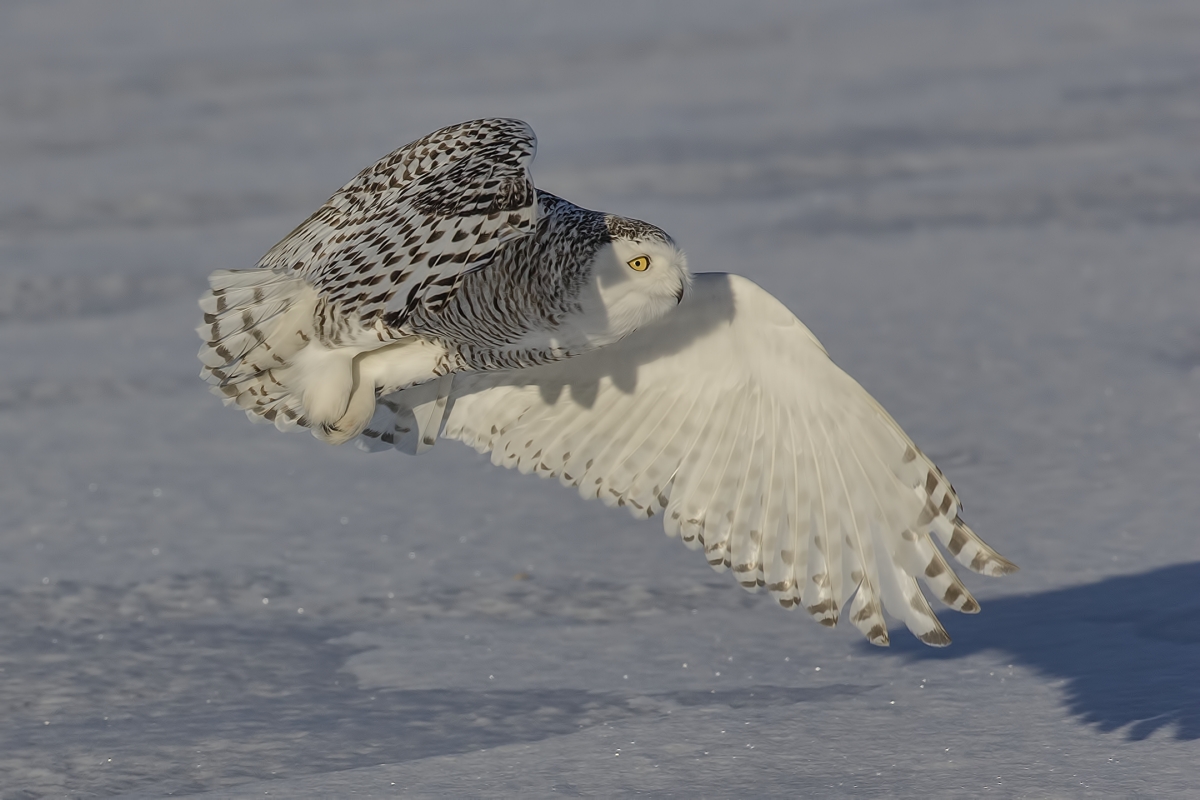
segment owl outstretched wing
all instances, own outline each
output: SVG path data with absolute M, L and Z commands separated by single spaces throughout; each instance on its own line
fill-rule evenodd
M 754 283 L 734 275 L 701 274 L 682 304 L 665 318 L 608 347 L 568 360 L 517 372 L 457 375 L 442 434 L 492 454 L 493 463 L 558 479 L 588 497 L 628 509 L 636 516 L 662 515 L 667 533 L 702 551 L 716 569 L 730 568 L 743 587 L 764 587 L 785 607 L 801 606 L 825 625 L 834 625 L 850 596 L 849 618 L 875 645 L 889 643 L 884 608 L 928 645 L 950 643 L 918 584 L 918 578 L 946 605 L 969 614 L 979 607 L 930 537 L 931 531 L 951 555 L 973 570 L 994 576 L 1016 570 L 961 522 L 955 489 L 871 396 L 830 360 L 822 346 L 789 310 Z M 382 399 L 363 441 L 376 447 L 382 441 L 410 451 L 419 426 L 414 410 L 435 397 L 401 392 Z
M 509 119 L 483 119 L 446 127 L 394 151 L 360 173 L 263 257 L 258 266 L 302 277 L 328 301 L 364 320 L 381 317 L 389 326 L 398 327 L 421 305 L 436 308 L 452 295 L 464 274 L 485 267 L 508 240 L 534 232 L 537 220 L 537 196 L 529 170 L 536 148 L 536 137 L 527 123 Z

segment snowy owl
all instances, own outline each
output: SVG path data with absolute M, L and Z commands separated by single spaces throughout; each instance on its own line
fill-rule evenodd
M 962 565 L 991 576 L 1016 569 L 965 525 L 953 486 L 870 395 L 832 362 L 815 336 L 780 302 L 746 278 L 718 273 L 691 275 L 684 254 L 664 231 L 644 222 L 581 208 L 534 187 L 529 171 L 537 143 L 531 128 L 518 120 L 488 119 L 450 126 L 404 146 L 362 171 L 250 269 L 214 271 L 202 307 L 202 375 L 228 403 L 283 430 L 300 427 L 329 442 L 421 453 L 440 435 L 491 453 L 493 463 L 552 478 L 641 518 L 661 515 L 666 529 L 752 591 L 764 586 L 785 608 L 800 606 L 831 627 L 848 600 L 850 621 L 877 645 L 889 643 L 884 608 L 929 645 L 950 643 L 916 580 L 949 607 L 971 614 L 980 608 L 931 539 L 931 532 Z

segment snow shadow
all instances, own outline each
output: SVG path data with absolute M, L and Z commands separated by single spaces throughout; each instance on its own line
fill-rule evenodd
M 1171 566 L 1136 575 L 1111 577 L 1095 583 L 1029 595 L 998 598 L 983 603 L 983 612 L 967 625 L 952 626 L 953 645 L 941 650 L 928 649 L 908 636 L 893 636 L 894 651 L 911 660 L 962 658 L 987 649 L 1008 653 L 1015 661 L 1066 682 L 1062 687 L 1069 710 L 1104 733 L 1126 728 L 1128 738 L 1141 741 L 1161 729 L 1172 730 L 1176 739 L 1200 739 L 1200 562 Z
M 365 689 L 345 668 L 348 658 L 365 648 L 345 643 L 347 635 L 371 619 L 369 606 L 340 608 L 321 621 L 260 602 L 263 596 L 287 598 L 290 587 L 267 574 L 238 579 L 202 573 L 124 586 L 95 587 L 65 582 L 23 592 L 0 592 L 6 623 L 0 630 L 0 799 L 80 792 L 101 795 L 152 788 L 161 795 L 211 791 L 251 781 L 329 772 L 537 741 L 624 719 L 664 717 L 677 710 L 711 707 L 763 708 L 825 702 L 869 691 L 874 687 L 836 684 L 814 688 L 761 685 L 726 689 L 652 692 L 597 691 L 582 687 L 540 687 L 524 689 Z

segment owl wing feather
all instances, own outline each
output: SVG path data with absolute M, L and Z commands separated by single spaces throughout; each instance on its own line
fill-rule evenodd
M 731 569 L 746 589 L 765 587 L 785 607 L 802 606 L 822 623 L 833 626 L 851 595 L 850 619 L 875 645 L 889 643 L 884 608 L 929 645 L 950 643 L 918 584 L 918 578 L 946 605 L 971 614 L 980 608 L 930 538 L 931 531 L 960 563 L 991 576 L 1016 570 L 961 522 L 959 501 L 950 483 L 865 390 L 832 362 L 816 338 L 782 304 L 752 282 L 734 275 L 700 274 L 682 304 L 667 317 L 613 345 L 571 359 L 521 371 L 456 375 L 443 433 L 490 454 L 493 463 L 553 478 L 609 505 L 626 507 L 636 516 L 662 515 L 666 532 L 703 551 L 714 569 Z M 365 437 L 374 445 L 400 434 L 382 404 Z M 383 401 L 406 409 L 403 391 Z
M 537 194 L 528 171 L 537 146 L 534 134 L 524 122 L 490 118 L 447 127 L 401 148 L 364 170 L 265 255 L 254 270 L 216 270 L 210 277 L 210 290 L 200 300 L 205 322 L 200 326 L 202 375 L 227 402 L 244 409 L 251 418 L 271 421 L 282 429 L 300 426 L 333 443 L 355 435 L 374 407 L 374 388 L 355 384 L 354 359 L 358 353 L 382 347 L 411 333 L 403 325 L 416 310 L 437 313 L 454 294 L 466 274 L 491 264 L 508 241 L 534 232 L 537 222 Z M 415 404 L 417 427 L 433 427 L 440 403 Z M 431 378 L 436 356 L 429 357 Z M 416 452 L 427 447 L 423 436 Z M 422 376 L 426 364 L 414 368 Z
M 537 198 L 529 170 L 536 148 L 536 136 L 525 122 L 507 119 L 485 119 L 449 126 L 398 149 L 361 172 L 263 257 L 258 267 L 300 275 L 328 301 L 366 321 L 381 316 L 389 326 L 398 327 L 420 306 L 437 308 L 451 297 L 465 274 L 489 265 L 505 242 L 534 232 L 537 219 Z

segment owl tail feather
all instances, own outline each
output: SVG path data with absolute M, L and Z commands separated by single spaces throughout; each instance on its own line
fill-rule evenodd
M 412 336 L 389 342 L 368 328 L 358 342 L 346 329 L 346 320 L 321 300 L 317 292 L 303 279 L 269 269 L 259 268 L 247 270 L 219 270 L 210 275 L 210 290 L 199 300 L 205 323 L 196 329 L 204 343 L 197 356 L 204 365 L 200 374 L 226 403 L 244 409 L 251 420 L 272 422 L 278 429 L 309 428 L 317 438 L 336 445 L 353 439 L 365 429 L 376 410 L 377 389 L 387 386 L 392 391 L 431 381 L 439 388 L 430 402 L 412 407 L 421 414 L 420 430 L 438 430 L 449 389 L 449 382 L 437 380 L 446 354 L 443 347 Z M 417 450 L 428 449 L 424 437 Z
M 273 422 L 280 430 L 313 426 L 303 400 L 303 392 L 293 385 L 294 363 L 303 350 L 316 338 L 313 319 L 317 301 L 317 293 L 302 279 L 268 269 L 257 268 L 246 270 L 219 270 L 209 275 L 210 289 L 198 302 L 204 313 L 204 324 L 196 329 L 204 343 L 197 354 L 203 365 L 200 375 L 226 403 L 244 409 L 251 420 Z

